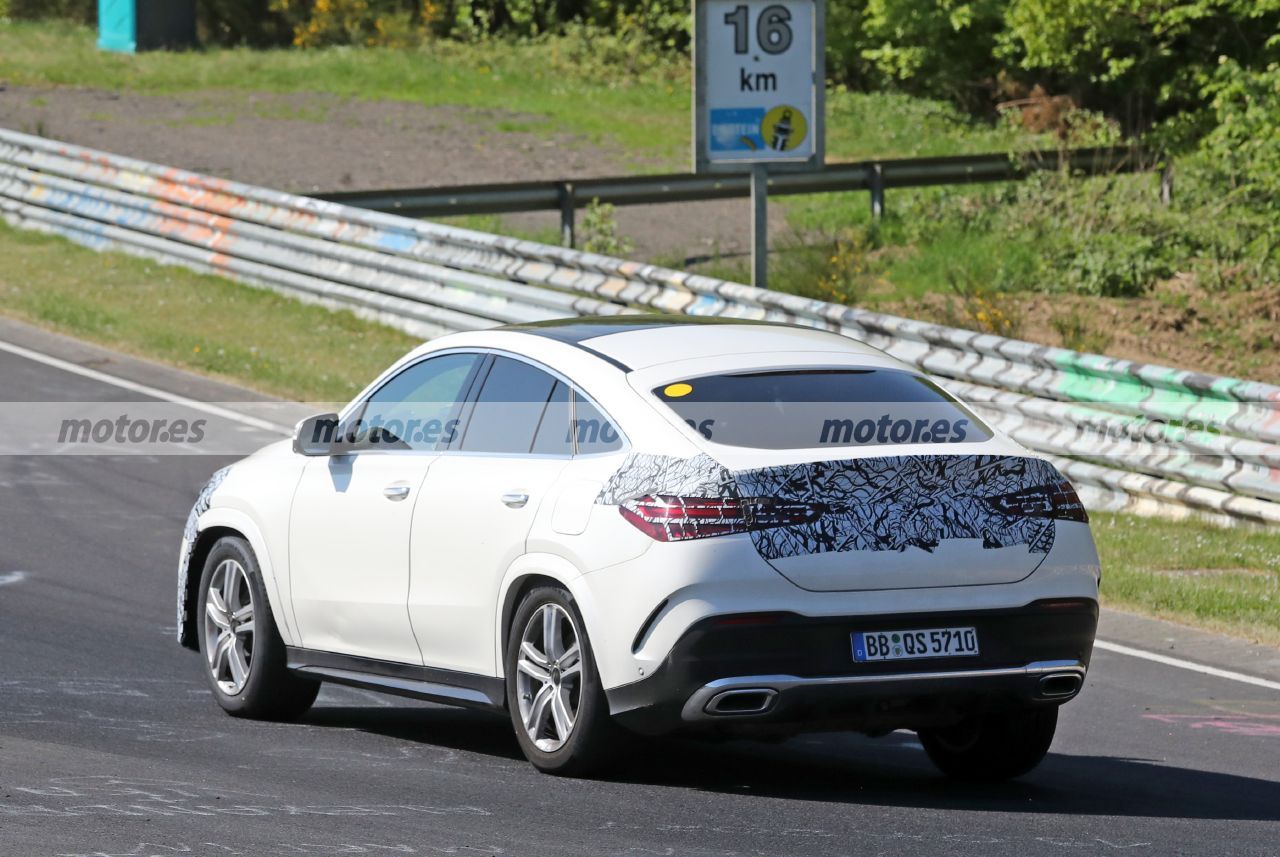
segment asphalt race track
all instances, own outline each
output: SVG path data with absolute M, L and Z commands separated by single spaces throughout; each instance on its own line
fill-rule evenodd
M 1013 784 L 980 788 L 951 784 L 935 774 L 912 735 L 903 732 L 878 740 L 843 735 L 807 736 L 776 745 L 665 742 L 648 745 L 632 766 L 602 783 L 539 776 L 521 757 L 506 719 L 328 687 L 304 722 L 284 726 L 225 717 L 209 697 L 196 656 L 173 643 L 175 559 L 184 518 L 201 484 L 225 459 L 204 456 L 122 457 L 0 455 L 0 856 L 89 855 L 505 854 L 510 855 L 1007 855 L 1097 854 L 1280 855 L 1280 692 L 1107 652 L 1098 652 L 1082 697 L 1065 708 L 1053 753 L 1035 773 Z M 0 401 L 146 399 L 89 378 L 0 351 Z M 196 396 L 203 383 L 192 379 L 182 390 Z

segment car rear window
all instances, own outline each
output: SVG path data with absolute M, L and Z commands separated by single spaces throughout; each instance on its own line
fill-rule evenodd
M 764 449 L 802 449 L 820 447 L 855 447 L 913 443 L 960 444 L 987 441 L 992 433 L 972 413 L 927 378 L 910 372 L 891 369 L 817 369 L 803 370 L 756 371 L 716 375 L 667 382 L 653 389 L 653 394 L 703 437 L 717 444 Z

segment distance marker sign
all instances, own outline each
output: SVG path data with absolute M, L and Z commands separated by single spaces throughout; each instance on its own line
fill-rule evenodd
M 823 159 L 823 0 L 695 0 L 694 171 L 743 171 L 755 163 L 794 169 L 819 168 Z

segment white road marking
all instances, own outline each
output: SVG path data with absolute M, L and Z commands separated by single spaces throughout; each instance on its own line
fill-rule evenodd
M 7 342 L 0 340 L 0 350 L 74 374 L 157 399 L 184 406 L 208 414 L 274 433 L 291 434 L 292 428 L 240 413 L 227 408 L 193 399 L 114 376 Z
M 22 571 L 7 572 L 9 573 L 0 574 L 0 586 L 3 586 L 20 582 L 27 577 L 27 573 Z
M 1117 653 L 1212 676 L 1274 690 L 1280 691 L 1280 682 L 1274 681 L 1201 664 L 1101 640 L 1095 640 L 1095 648 Z

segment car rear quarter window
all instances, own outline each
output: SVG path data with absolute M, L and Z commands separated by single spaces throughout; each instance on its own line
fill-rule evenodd
M 571 431 L 572 411 L 572 394 L 569 387 L 562 382 L 557 381 L 550 394 L 537 429 L 532 449 L 533 454 L 548 455 L 571 455 L 573 451 L 573 440 Z
M 573 428 L 577 454 L 584 455 L 604 453 L 620 450 L 623 446 L 623 440 L 618 428 L 596 404 L 579 391 L 574 390 L 574 413 Z
M 543 370 L 522 361 L 500 356 L 495 358 L 469 416 L 465 420 L 460 449 L 465 452 L 527 454 L 532 453 L 544 413 L 559 381 Z
M 653 394 L 703 437 L 717 444 L 762 449 L 797 449 L 922 443 L 951 445 L 984 442 L 992 436 L 990 430 L 971 412 L 926 377 L 901 369 L 850 369 L 768 370 L 716 375 L 670 381 L 652 389 Z

